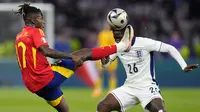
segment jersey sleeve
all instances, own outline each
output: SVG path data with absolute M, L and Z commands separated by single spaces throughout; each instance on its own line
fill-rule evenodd
M 117 57 L 117 55 L 115 54 L 113 54 L 109 56 L 109 60 L 108 63 L 104 64 L 101 63 L 101 60 L 100 63 L 104 69 L 105 68 L 108 67 Z
M 32 35 L 34 43 L 34 44 L 36 47 L 37 48 L 38 48 L 43 45 L 47 45 L 48 47 L 48 44 L 46 40 L 46 38 L 44 32 L 40 29 L 35 29 L 35 30 Z
M 147 38 L 143 38 L 146 40 L 142 41 L 146 44 L 144 44 L 145 48 L 149 51 L 160 51 L 160 50 L 162 43 L 163 42 L 159 41 Z

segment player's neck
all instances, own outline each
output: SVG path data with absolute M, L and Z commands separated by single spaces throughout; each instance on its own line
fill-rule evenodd
M 35 27 L 35 25 L 33 24 L 25 24 L 27 26 L 36 28 Z

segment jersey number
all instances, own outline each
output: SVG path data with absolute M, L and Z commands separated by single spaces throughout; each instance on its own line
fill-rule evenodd
M 136 67 L 136 63 L 132 63 L 134 64 L 128 64 L 129 69 L 129 73 L 132 74 L 133 72 L 136 73 L 138 72 L 138 68 Z
M 18 62 L 21 69 L 24 68 L 26 68 L 26 55 L 25 57 L 26 50 L 26 46 L 23 42 L 19 42 L 15 47 L 16 47 L 16 53 Z M 36 49 L 32 47 L 32 51 L 33 61 L 34 68 L 36 68 Z M 19 49 L 21 46 L 22 50 L 22 63 L 20 63 L 18 51 L 18 47 Z

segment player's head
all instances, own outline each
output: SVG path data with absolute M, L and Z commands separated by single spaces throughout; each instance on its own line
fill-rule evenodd
M 123 37 L 126 27 L 120 30 L 113 30 L 111 29 L 113 33 L 114 37 L 116 43 L 119 43 Z
M 118 8 L 116 8 L 112 9 L 108 14 L 107 17 L 107 21 L 110 27 L 110 28 L 113 32 L 114 38 L 117 43 L 119 43 L 120 42 L 122 38 L 126 27 L 128 23 L 128 16 L 126 12 L 122 9 Z
M 26 25 L 34 25 L 34 27 L 39 28 L 44 28 L 44 20 L 43 15 L 40 9 L 36 8 L 37 7 L 30 6 L 30 3 L 23 3 L 25 4 L 18 6 L 20 7 L 17 12 L 14 13 L 17 14 L 24 16 L 23 17 L 23 19 Z

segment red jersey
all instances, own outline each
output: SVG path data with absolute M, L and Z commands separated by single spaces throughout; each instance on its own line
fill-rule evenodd
M 35 92 L 39 90 L 49 83 L 53 78 L 54 77 L 53 72 L 49 63 L 47 59 L 38 49 L 40 46 L 44 45 L 48 45 L 48 44 L 45 37 L 44 32 L 40 29 L 27 26 L 25 26 L 21 32 L 16 36 L 15 46 L 16 48 L 16 52 L 18 63 L 20 67 L 22 74 L 22 78 L 25 85 L 30 91 L 34 93 Z

